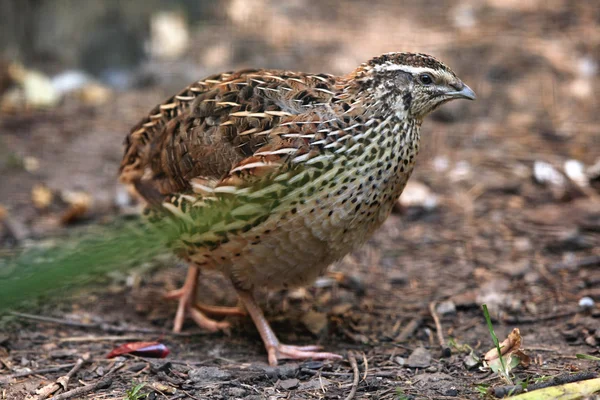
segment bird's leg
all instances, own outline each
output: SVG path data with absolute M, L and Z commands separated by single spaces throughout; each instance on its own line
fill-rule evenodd
M 201 328 L 212 331 L 229 328 L 230 323 L 222 321 L 216 321 L 207 317 L 203 312 L 224 315 L 244 315 L 243 311 L 236 307 L 225 307 L 209 306 L 196 303 L 196 292 L 200 270 L 198 266 L 191 265 L 188 270 L 185 282 L 182 288 L 169 292 L 164 297 L 168 299 L 178 299 L 179 302 L 174 324 L 173 332 L 180 332 L 184 321 L 186 312 L 188 312 L 190 316 Z
M 250 292 L 240 289 L 236 289 L 241 301 L 250 315 L 258 330 L 262 339 L 268 354 L 268 361 L 271 366 L 276 366 L 279 359 L 341 359 L 341 355 L 327 352 L 318 352 L 323 348 L 317 345 L 297 346 L 287 345 L 280 343 L 265 317 L 263 313 Z

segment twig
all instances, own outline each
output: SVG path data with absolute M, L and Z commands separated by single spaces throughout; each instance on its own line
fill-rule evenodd
M 89 352 L 80 357 L 70 371 L 66 375 L 59 377 L 56 381 L 51 384 L 47 385 L 43 387 L 37 391 L 37 395 L 31 399 L 38 400 L 42 400 L 57 392 L 61 390 L 66 391 L 68 386 L 69 380 L 80 370 L 84 363 L 88 362 L 90 358 Z
M 112 385 L 112 378 L 105 377 L 105 378 L 93 384 L 92 384 L 74 389 L 56 396 L 52 397 L 52 400 L 67 400 L 73 398 L 78 398 L 82 395 L 96 390 L 108 388 Z
M 437 338 L 441 348 L 445 348 L 446 346 L 445 341 L 443 335 L 442 325 L 441 324 L 440 319 L 435 309 L 437 303 L 433 302 L 432 301 L 429 305 L 430 314 L 432 315 L 436 328 Z
M 353 352 L 349 352 L 348 355 L 349 361 L 353 369 L 353 376 L 354 376 L 351 390 L 348 396 L 347 396 L 345 400 L 349 400 L 353 399 L 356 393 L 358 387 L 359 379 L 359 372 L 357 362 Z
M 398 342 L 402 342 L 407 340 L 418 328 L 421 325 L 422 319 L 421 317 L 415 317 L 409 322 L 395 339 L 394 341 Z
M 29 376 L 30 375 L 35 375 L 48 373 L 60 371 L 64 369 L 71 368 L 77 364 L 75 363 L 71 363 L 53 367 L 36 370 L 31 371 L 16 373 L 0 377 L 0 384 L 5 384 L 10 383 L 11 380 L 16 378 Z
M 365 381 L 368 375 L 368 360 L 365 353 L 363 351 L 363 356 L 364 374 L 362 380 Z
M 342 373 L 323 371 L 318 370 L 318 371 L 306 368 L 301 368 L 300 371 L 304 373 L 309 374 L 314 376 L 317 375 L 337 377 L 347 377 L 354 375 L 350 373 Z M 370 375 L 376 377 L 390 377 L 398 375 L 396 371 L 380 371 L 375 373 L 371 372 Z
M 78 398 L 82 395 L 96 390 L 108 388 L 112 385 L 112 377 L 113 373 L 123 367 L 126 364 L 121 362 L 122 363 L 116 363 L 105 375 L 102 379 L 95 383 L 74 389 L 56 396 L 52 397 L 52 400 L 67 400 L 73 398 Z
M 144 328 L 121 327 L 102 323 L 83 323 L 61 319 L 36 315 L 11 311 L 9 314 L 20 318 L 50 323 L 79 328 L 101 330 L 101 331 L 117 333 L 134 333 L 160 335 L 169 335 L 173 336 L 186 337 L 207 334 L 201 331 L 195 332 L 181 333 L 177 333 L 169 331 Z
M 200 400 L 199 398 L 192 395 L 188 392 L 182 389 L 181 391 L 186 395 L 192 399 L 195 400 Z

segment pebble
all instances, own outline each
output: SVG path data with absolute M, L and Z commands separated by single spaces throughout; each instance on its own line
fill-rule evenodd
M 588 179 L 585 173 L 585 168 L 584 164 L 577 160 L 570 159 L 565 162 L 563 168 L 565 173 L 569 179 L 581 187 L 588 187 L 589 185 Z
M 417 181 L 409 181 L 406 186 L 399 200 L 400 204 L 405 207 L 420 207 L 429 211 L 435 209 L 438 204 L 437 196 L 433 193 L 429 187 L 422 183 Z
M 536 181 L 541 184 L 555 186 L 560 187 L 564 187 L 566 183 L 565 177 L 549 163 L 542 161 L 535 161 L 533 167 L 533 174 Z
M 406 359 L 404 357 L 396 356 L 394 359 L 394 360 L 398 365 L 403 366 L 406 364 Z
M 195 382 L 201 382 L 222 380 L 226 380 L 231 378 L 231 374 L 228 372 L 216 367 L 201 367 L 192 369 L 187 373 L 190 379 Z
M 389 276 L 389 282 L 393 285 L 402 285 L 408 282 L 408 275 L 405 273 L 401 271 L 394 271 L 389 273 L 388 278 Z
M 586 296 L 581 298 L 578 303 L 580 308 L 587 309 L 592 308 L 596 305 L 595 304 L 594 300 L 590 297 Z
M 294 379 L 287 379 L 279 382 L 279 386 L 283 389 L 285 390 L 289 390 L 297 388 L 300 382 L 298 379 L 292 378 Z
M 469 370 L 471 370 L 475 368 L 479 365 L 479 361 L 476 356 L 473 355 L 473 354 L 469 354 L 464 357 L 463 362 L 464 366 Z
M 240 398 L 245 396 L 246 394 L 246 390 L 242 388 L 235 387 L 228 389 L 228 395 L 233 398 Z
M 425 368 L 429 367 L 431 363 L 432 357 L 431 353 L 426 349 L 422 347 L 417 347 L 412 353 L 409 357 L 407 362 L 407 366 L 413 368 Z
M 441 315 L 449 315 L 456 314 L 456 306 L 453 301 L 449 300 L 448 300 L 438 304 L 436 308 L 437 313 Z
M 299 388 L 297 388 L 301 391 L 310 390 L 321 390 L 321 388 L 327 386 L 331 384 L 331 382 L 325 378 L 321 377 L 318 379 L 312 379 L 309 381 L 300 383 Z
M 299 364 L 286 364 L 275 367 L 267 366 L 263 366 L 262 369 L 266 374 L 275 379 L 284 379 L 291 378 L 295 377 L 298 372 L 299 368 Z

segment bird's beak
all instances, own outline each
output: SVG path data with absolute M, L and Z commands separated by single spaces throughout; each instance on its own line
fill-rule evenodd
M 448 92 L 445 94 L 447 95 L 457 99 L 462 98 L 470 100 L 474 100 L 476 99 L 476 95 L 474 91 L 469 87 L 465 84 L 463 83 L 461 88 L 459 90 Z

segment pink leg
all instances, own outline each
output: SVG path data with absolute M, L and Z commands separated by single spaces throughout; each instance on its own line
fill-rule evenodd
M 173 332 L 180 332 L 184 321 L 186 312 L 189 313 L 190 317 L 202 328 L 212 332 L 222 329 L 229 328 L 230 324 L 228 322 L 216 321 L 207 317 L 203 312 L 202 307 L 205 307 L 213 311 L 217 309 L 222 312 L 226 307 L 196 306 L 195 302 L 196 298 L 196 291 L 200 269 L 196 266 L 189 266 L 186 280 L 182 288 L 165 294 L 165 298 L 179 300 L 178 308 L 174 322 Z M 238 315 L 241 312 L 237 309 Z M 231 315 L 231 309 L 229 315 Z
M 327 352 L 319 352 L 321 346 L 314 345 L 302 346 L 296 346 L 281 344 L 274 333 L 260 308 L 256 303 L 252 294 L 246 291 L 237 289 L 237 292 L 241 300 L 254 322 L 260 334 L 268 354 L 268 361 L 271 366 L 276 366 L 279 359 L 341 359 L 341 355 Z

